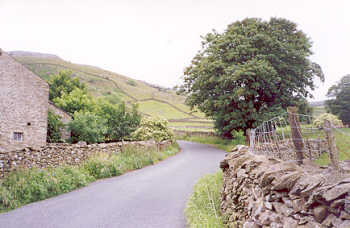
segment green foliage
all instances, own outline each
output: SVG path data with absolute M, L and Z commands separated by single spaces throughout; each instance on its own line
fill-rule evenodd
M 328 91 L 327 96 L 332 98 L 334 98 L 326 101 L 327 108 L 328 108 L 330 112 L 338 116 L 345 123 L 350 124 L 350 74 L 348 74 L 341 79 L 339 83 L 330 87 Z
M 47 138 L 47 142 L 51 143 L 55 143 L 62 142 L 60 130 L 64 127 L 64 125 L 61 120 L 61 117 L 55 114 L 50 111 L 48 111 L 48 119 Z
M 120 141 L 127 138 L 131 136 L 131 133 L 135 131 L 139 127 L 141 119 L 141 115 L 138 113 L 136 104 L 134 105 L 131 111 L 128 111 L 126 107 L 124 102 L 118 105 L 113 105 L 106 102 L 100 101 L 98 105 L 98 115 L 106 121 L 105 125 L 107 129 L 105 135 L 107 141 Z
M 221 33 L 214 31 L 203 37 L 202 48 L 194 58 L 191 65 L 185 71 L 184 83 L 181 89 L 182 93 L 188 94 L 186 102 L 193 108 L 197 107 L 208 116 L 215 120 L 215 127 L 221 135 L 231 137 L 232 130 L 244 130 L 257 127 L 266 112 L 270 112 L 270 107 L 281 106 L 284 110 L 287 106 L 294 105 L 302 98 L 311 96 L 308 90 L 314 88 L 313 78 L 317 76 L 324 80 L 324 76 L 319 65 L 310 61 L 311 49 L 311 42 L 303 32 L 297 29 L 296 24 L 285 19 L 273 18 L 269 21 L 253 18 L 249 18 L 242 21 L 238 21 L 228 26 L 225 32 Z
M 322 128 L 324 124 L 325 119 L 326 120 L 330 121 L 333 126 L 338 127 L 342 127 L 343 125 L 341 120 L 339 120 L 337 116 L 327 113 L 325 113 L 321 115 L 316 119 L 314 120 L 313 125 L 314 125 L 319 128 Z
M 122 103 L 122 100 L 119 94 L 115 92 L 110 93 L 105 95 L 105 100 L 112 104 L 118 104 Z
M 63 92 L 61 97 L 56 97 L 53 101 L 56 105 L 72 115 L 76 112 L 85 111 L 93 112 L 96 107 L 95 101 L 94 101 L 92 97 L 88 95 L 86 91 L 78 88 L 75 88 L 74 90 L 69 93 L 67 93 Z
M 126 146 L 121 153 L 115 154 L 98 154 L 92 157 L 83 165 L 84 169 L 88 171 L 93 177 L 97 179 L 111 177 L 120 175 L 128 171 L 141 168 L 148 165 L 152 165 L 164 159 L 169 156 L 175 155 L 179 149 L 177 144 L 173 144 L 160 153 L 155 150 L 155 148 L 143 149 L 131 146 Z
M 103 142 L 105 139 L 105 135 L 107 131 L 106 120 L 99 116 L 94 113 L 88 112 L 75 112 L 72 121 L 68 123 L 68 127 L 71 132 L 72 136 L 70 140 L 73 144 L 80 141 L 84 141 L 88 143 L 94 143 Z
M 0 208 L 1 210 L 14 208 L 18 206 L 44 199 L 63 193 L 68 192 L 74 189 L 85 186 L 94 179 L 86 171 L 73 167 L 62 167 L 58 168 L 45 170 L 36 169 L 24 170 L 20 170 L 10 174 L 7 178 L 3 179 L 0 188 L 2 198 L 0 201 Z
M 148 140 L 152 139 L 156 141 L 156 142 L 160 142 L 166 140 L 174 140 L 174 135 L 172 131 L 168 128 L 168 120 L 164 119 L 158 117 L 156 118 L 143 118 L 141 121 L 140 127 L 132 134 L 132 138 L 136 140 Z
M 194 190 L 186 204 L 185 214 L 190 228 L 207 227 L 211 227 L 216 228 L 225 227 L 224 223 L 224 219 L 220 213 L 220 207 L 221 199 L 220 193 L 222 186 L 222 172 L 220 171 L 216 173 L 203 176 L 194 186 Z
M 178 144 L 173 144 L 159 153 L 154 149 L 142 149 L 130 146 L 125 148 L 121 153 L 109 155 L 102 153 L 91 157 L 80 167 L 67 166 L 48 169 L 35 169 L 19 170 L 12 173 L 7 177 L 0 180 L 0 211 L 7 211 L 29 203 L 44 199 L 74 190 L 87 185 L 97 179 L 120 175 L 128 171 L 141 168 L 147 165 L 155 164 L 159 161 L 176 154 L 179 151 Z
M 55 98 L 61 98 L 64 93 L 68 94 L 74 90 L 74 89 L 78 88 L 86 92 L 86 88 L 85 84 L 81 83 L 80 82 L 78 78 L 73 78 L 72 73 L 73 72 L 69 71 L 63 70 L 65 71 L 60 71 L 58 74 L 51 76 L 48 82 L 50 86 L 49 94 L 49 98 L 52 102 Z
M 129 85 L 136 87 L 137 86 L 136 82 L 132 80 L 128 80 L 127 83 Z

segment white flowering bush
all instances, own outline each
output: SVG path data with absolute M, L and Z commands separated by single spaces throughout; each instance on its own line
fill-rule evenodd
M 148 117 L 149 118 L 143 118 L 141 121 L 140 127 L 134 132 L 132 134 L 132 138 L 135 140 L 148 140 L 152 139 L 157 143 L 161 142 L 165 140 L 169 140 L 174 141 L 174 135 L 172 131 L 168 128 L 168 121 L 165 119 L 157 117 L 156 118 L 152 118 Z
M 316 119 L 315 119 L 313 123 L 316 127 L 321 128 L 323 127 L 324 123 L 325 120 L 329 120 L 334 127 L 339 127 L 337 128 L 343 127 L 342 121 L 336 116 L 332 114 L 328 113 L 325 113 L 321 115 Z

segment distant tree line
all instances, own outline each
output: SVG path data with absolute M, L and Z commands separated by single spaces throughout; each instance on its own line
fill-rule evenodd
M 341 121 L 345 124 L 350 124 L 350 74 L 343 76 L 339 82 L 329 88 L 327 95 L 327 96 L 332 99 L 326 101 L 326 103 L 327 111 L 331 112 L 333 114 L 338 116 Z

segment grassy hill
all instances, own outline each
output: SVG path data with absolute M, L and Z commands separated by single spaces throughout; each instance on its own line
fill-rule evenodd
M 147 116 L 160 116 L 168 119 L 171 127 L 183 130 L 186 129 L 196 129 L 196 131 L 207 131 L 212 129 L 212 121 L 206 119 L 204 114 L 198 111 L 192 112 L 189 107 L 184 104 L 185 97 L 177 95 L 175 91 L 157 86 L 141 81 L 137 80 L 93 66 L 72 63 L 64 60 L 55 55 L 20 51 L 9 52 L 16 60 L 20 62 L 32 71 L 47 81 L 50 76 L 57 73 L 62 70 L 70 70 L 74 77 L 78 77 L 82 82 L 86 83 L 90 94 L 95 97 L 104 97 L 113 102 L 124 101 L 128 104 L 138 104 L 140 112 Z

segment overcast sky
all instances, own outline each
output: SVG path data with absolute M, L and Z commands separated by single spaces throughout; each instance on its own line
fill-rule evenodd
M 299 29 L 303 30 L 313 41 L 313 53 L 312 60 L 320 64 L 326 76 L 326 82 L 313 92 L 316 100 L 324 99 L 328 88 L 346 74 L 350 74 L 350 60 L 348 56 L 350 52 L 350 1 L 344 0 L 295 0 L 291 1 L 273 0 L 246 0 L 242 1 L 232 0 L 172 0 L 68 0 L 0 0 L 0 47 L 6 51 L 23 50 L 55 54 L 66 60 L 76 63 L 87 64 L 96 66 L 137 79 L 168 87 L 180 84 L 184 68 L 189 65 L 191 60 L 200 48 L 201 36 L 215 29 L 222 32 L 228 24 L 249 17 L 259 17 L 267 20 L 271 17 L 282 17 L 296 22 Z

